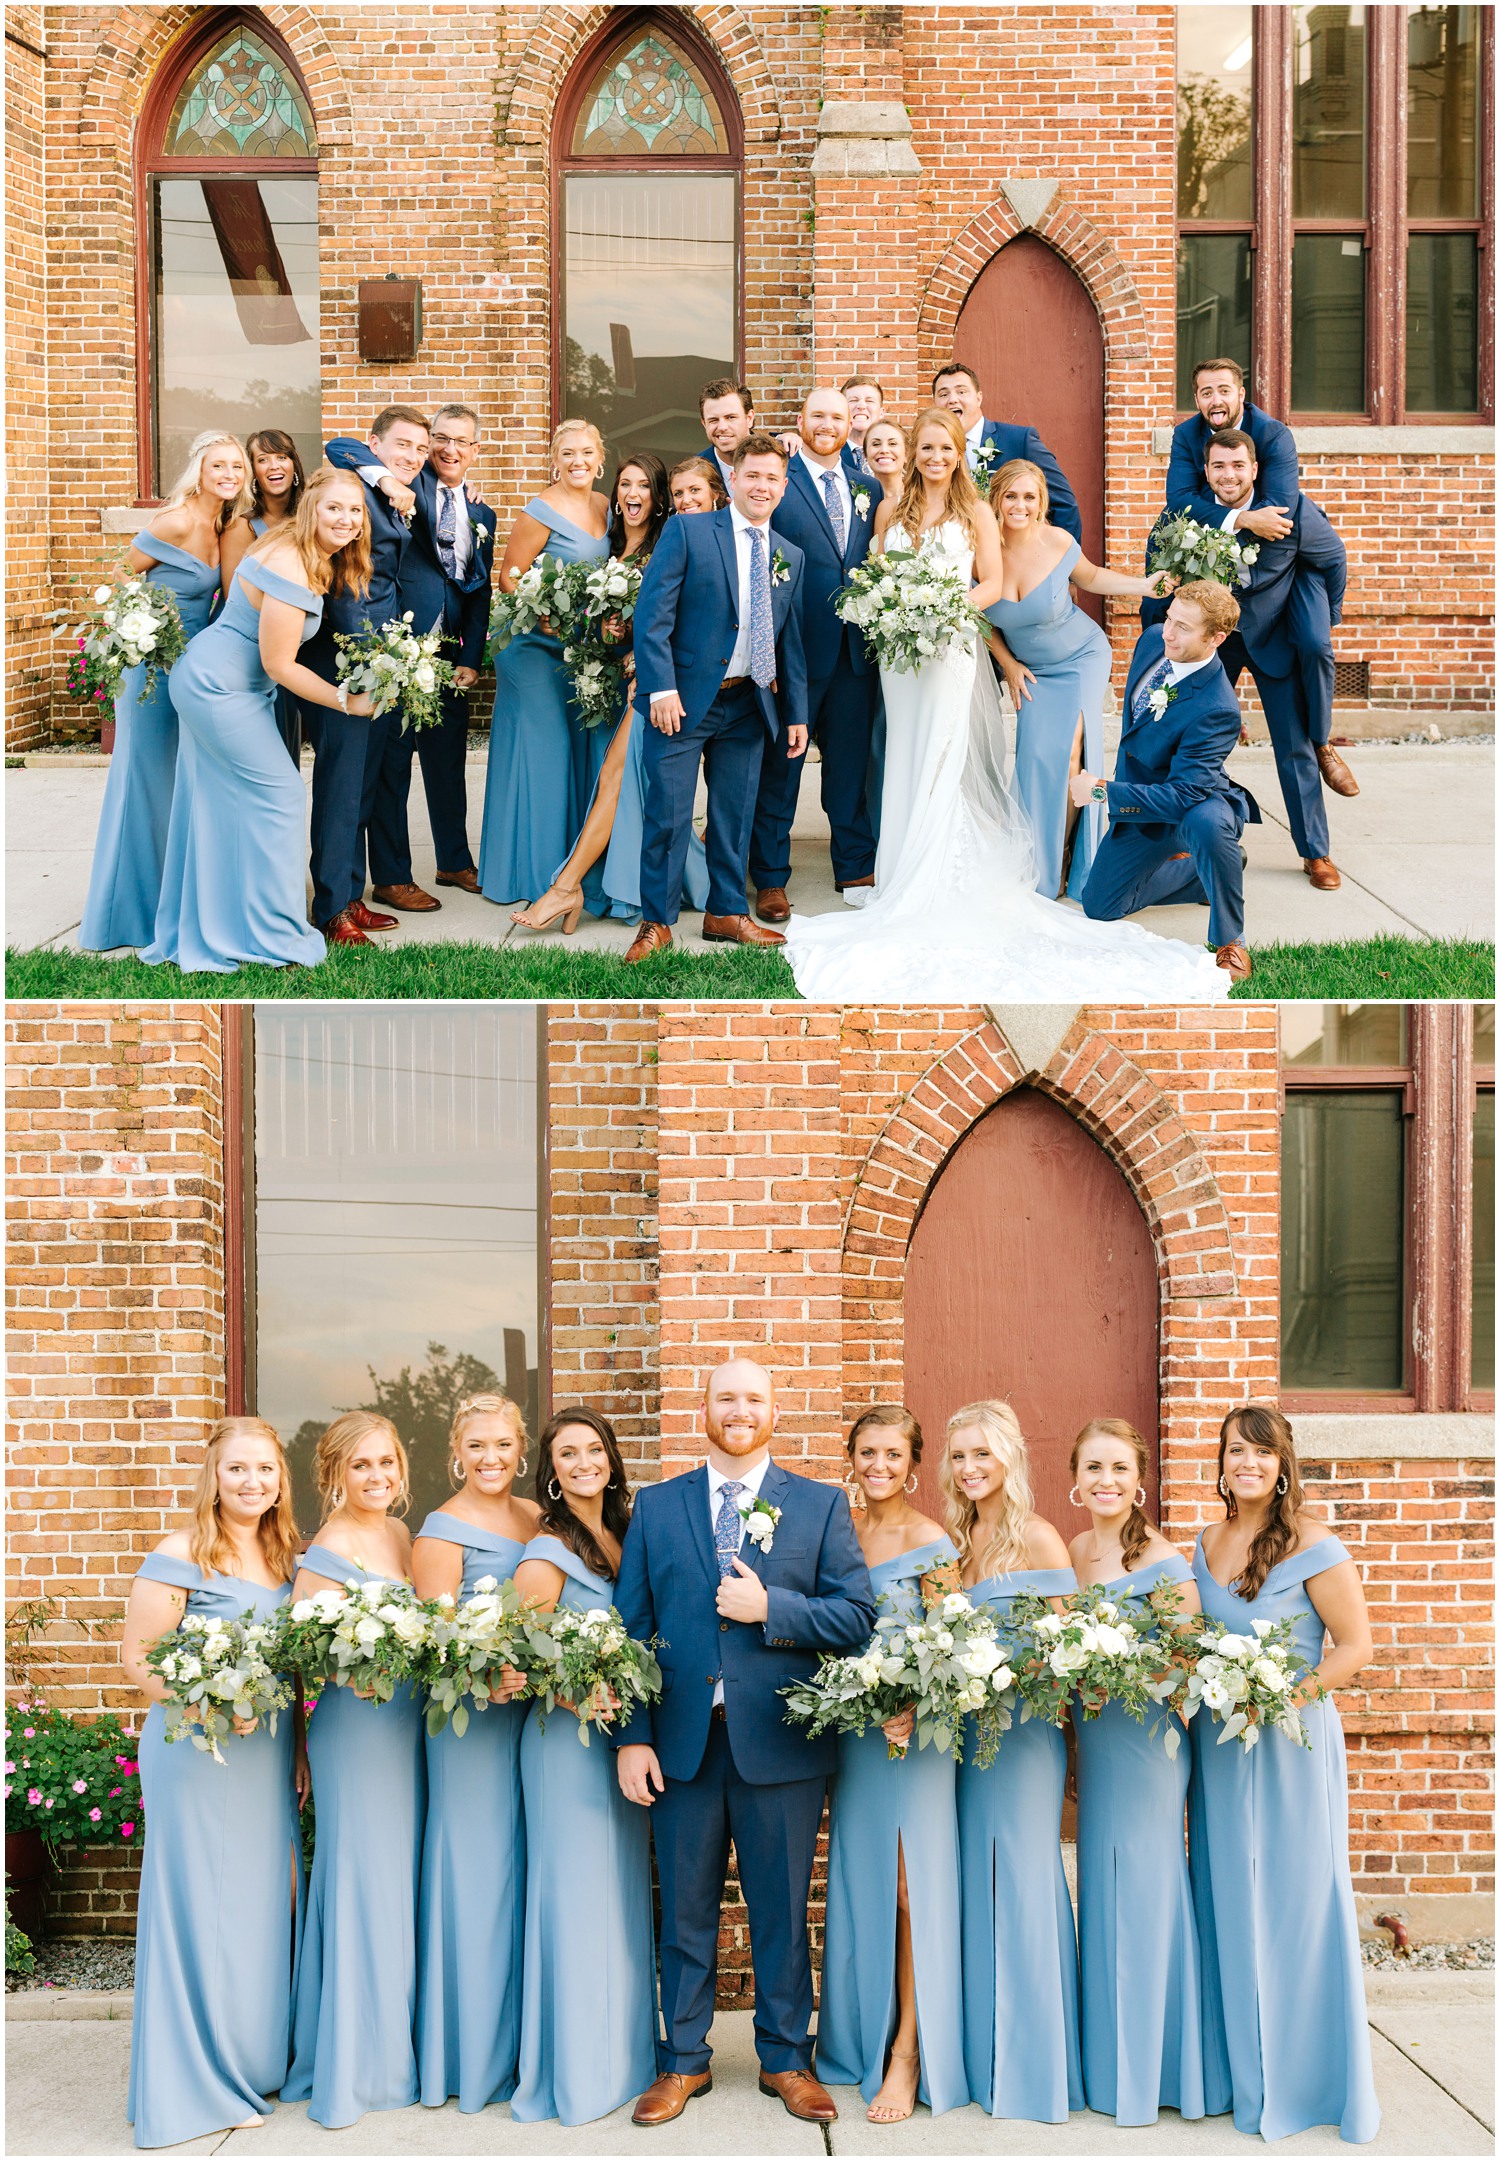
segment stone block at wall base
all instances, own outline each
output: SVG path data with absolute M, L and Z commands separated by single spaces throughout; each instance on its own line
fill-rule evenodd
M 1355 1904 L 1362 1938 L 1391 1944 L 1391 1931 L 1374 1926 L 1376 1914 L 1392 1913 L 1404 1920 L 1413 1946 L 1436 1942 L 1462 1942 L 1495 1935 L 1495 1898 L 1489 1893 L 1414 1893 L 1383 1897 L 1356 1892 Z

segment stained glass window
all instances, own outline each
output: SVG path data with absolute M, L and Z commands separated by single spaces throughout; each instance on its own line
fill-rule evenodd
M 697 71 L 666 39 L 650 31 L 608 58 L 583 102 L 572 145 L 572 155 L 636 155 L 711 156 L 727 154 L 731 147 L 719 106 Z
M 238 25 L 212 49 L 186 79 L 175 102 L 162 143 L 163 156 L 259 158 L 310 158 L 317 155 L 313 117 L 293 75 L 280 58 L 245 25 Z

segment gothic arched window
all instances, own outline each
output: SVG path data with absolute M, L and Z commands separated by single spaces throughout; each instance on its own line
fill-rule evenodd
M 148 99 L 138 134 L 137 204 L 140 236 L 141 493 L 155 497 L 170 488 L 194 436 L 212 426 L 241 437 L 262 425 L 287 429 L 297 440 L 305 461 L 316 462 L 321 440 L 317 144 L 312 105 L 289 53 L 258 16 L 211 10 L 209 20 L 169 55 Z
M 742 140 L 738 105 L 716 59 L 685 21 L 643 11 L 612 21 L 581 56 L 559 105 L 554 126 L 556 300 L 553 415 L 591 418 L 601 427 L 615 459 L 632 447 L 653 449 L 670 462 L 703 444 L 697 396 L 705 380 L 739 374 L 742 349 L 740 248 Z

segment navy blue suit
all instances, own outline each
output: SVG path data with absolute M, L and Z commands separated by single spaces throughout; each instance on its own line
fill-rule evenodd
M 1001 423 L 985 418 L 981 432 L 981 446 L 996 446 L 998 455 L 989 463 L 992 476 L 1002 465 L 1015 459 L 1026 459 L 1040 468 L 1046 480 L 1049 498 L 1049 522 L 1066 531 L 1083 544 L 1081 518 L 1073 492 L 1058 461 L 1041 440 L 1036 430 L 1023 424 Z
M 708 778 L 707 855 L 710 885 L 707 914 L 743 915 L 750 836 L 763 754 L 784 756 L 783 729 L 806 723 L 807 685 L 802 640 L 803 552 L 772 527 L 768 531 L 776 669 L 775 686 L 763 689 L 748 682 L 724 689 L 724 677 L 738 637 L 738 566 L 731 510 L 669 518 L 647 564 L 633 621 L 637 697 L 648 715 L 651 694 L 676 689 L 686 711 L 677 733 L 667 736 L 647 722 L 643 748 L 645 792 L 640 885 L 642 918 L 670 926 L 677 918 L 700 760 Z
M 322 927 L 363 894 L 366 880 L 366 835 L 374 809 L 379 772 L 390 732 L 400 726 L 399 713 L 353 719 L 336 708 L 308 708 L 304 719 L 314 752 L 311 821 L 311 862 L 314 890 L 313 921 Z M 400 575 L 410 540 L 408 529 L 382 492 L 362 481 L 371 545 L 372 571 L 369 589 L 363 600 L 331 595 L 318 631 L 302 650 L 302 661 L 329 682 L 337 681 L 335 632 L 354 633 L 400 615 Z M 347 471 L 379 461 L 367 443 L 340 437 L 324 446 L 327 460 Z
M 1108 826 L 1081 896 L 1084 912 L 1095 919 L 1116 920 L 1147 906 L 1206 901 L 1210 909 L 1208 939 L 1217 948 L 1243 936 L 1243 873 L 1238 838 L 1245 822 L 1261 822 L 1255 798 L 1225 772 L 1225 761 L 1239 739 L 1242 715 L 1217 656 L 1180 683 L 1161 718 L 1133 712 L 1136 689 L 1165 653 L 1159 625 L 1141 632 L 1130 667 L 1114 778 L 1108 785 Z
M 764 1624 L 722 1621 L 715 1607 L 719 1580 L 707 1468 L 640 1489 L 622 1555 L 614 1601 L 632 1637 L 661 1637 L 662 1701 L 637 1713 L 612 1740 L 654 1746 L 666 1787 L 651 1807 L 661 1898 L 661 2001 L 666 2041 L 662 2069 L 691 2073 L 708 2069 L 720 1902 L 732 1838 L 750 1920 L 758 2055 L 768 2072 L 809 2067 L 812 1990 L 807 1937 L 807 1899 L 826 1782 L 837 1761 L 834 1735 L 813 1738 L 786 1720 L 780 1690 L 813 1672 L 819 1653 L 846 1655 L 862 1649 L 874 1630 L 875 1598 L 842 1490 L 788 1473 L 772 1461 L 763 1474 L 759 1498 L 781 1512 L 767 1554 L 746 1537 L 739 1556 L 767 1585 L 768 1609 Z M 713 1695 L 723 1677 L 723 1716 L 714 1716 Z
M 777 531 L 794 542 L 804 555 L 802 635 L 807 675 L 807 720 L 821 747 L 821 802 L 828 817 L 833 874 L 838 884 L 868 876 L 874 868 L 876 836 L 867 794 L 880 677 L 859 632 L 839 619 L 831 603 L 850 570 L 867 559 L 881 493 L 878 485 L 842 463 L 852 498 L 843 551 L 839 551 L 823 493 L 800 454 L 791 458 L 786 490 L 774 516 Z M 763 760 L 749 856 L 750 878 L 757 889 L 786 886 L 790 873 L 790 838 L 804 762 L 803 756 Z M 861 515 L 855 498 L 866 503 Z
M 1187 511 L 1201 523 L 1219 524 L 1225 509 L 1207 487 L 1205 465 L 1208 444 L 1216 431 L 1196 412 L 1174 428 L 1166 480 L 1166 509 L 1172 513 Z M 1299 469 L 1293 430 L 1246 400 L 1238 428 L 1253 439 L 1257 460 L 1256 503 L 1280 505 L 1290 510 L 1300 491 Z

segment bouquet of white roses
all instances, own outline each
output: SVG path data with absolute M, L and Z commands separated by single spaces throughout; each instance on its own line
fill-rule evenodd
M 524 1671 L 528 1662 L 525 1620 L 513 1581 L 486 1576 L 477 1580 L 472 1594 L 453 1607 L 430 1615 L 421 1675 L 427 1690 L 426 1724 L 428 1733 L 436 1736 L 451 1719 L 454 1732 L 461 1737 L 469 1721 L 468 1697 L 481 1712 L 490 1704 L 490 1693 L 505 1666 Z
M 359 633 L 335 633 L 335 643 L 340 649 L 336 665 L 339 681 L 356 694 L 368 694 L 376 716 L 399 706 L 404 726 L 416 730 L 437 725 L 442 721 L 441 693 L 453 684 L 454 665 L 440 655 L 444 635 L 439 625 L 419 635 L 412 630 L 413 614 L 409 609 L 399 620 L 388 621 L 377 630 L 372 625 Z
M 551 1614 L 532 1613 L 527 1620 L 523 1668 L 528 1674 L 528 1696 L 540 1703 L 539 1724 L 559 1703 L 576 1714 L 580 1742 L 588 1747 L 590 1723 L 603 1727 L 630 1717 L 637 1706 L 651 1703 L 660 1697 L 662 1678 L 653 1640 L 646 1642 L 631 1638 L 615 1608 L 584 1610 L 559 1606 Z
M 581 632 L 587 611 L 581 606 L 578 572 L 594 566 L 563 562 L 543 553 L 521 574 L 512 592 L 498 591 L 493 598 L 486 651 L 492 660 L 515 638 L 543 628 L 566 641 Z
M 601 562 L 570 565 L 574 575 L 570 590 L 575 610 L 571 633 L 564 640 L 563 659 L 569 676 L 572 698 L 585 730 L 617 717 L 622 707 L 627 671 L 623 659 L 610 649 L 619 642 L 634 613 L 642 578 L 641 568 L 623 558 L 611 558 Z
M 961 564 L 932 548 L 892 550 L 853 568 L 833 600 L 839 618 L 859 629 L 879 663 L 895 672 L 912 672 L 951 647 L 971 646 L 985 627 L 985 618 L 970 603 L 968 575 Z
M 1173 1586 L 1162 1586 L 1161 1604 L 1156 1593 L 1138 1610 L 1110 1598 L 1104 1586 L 1093 1584 L 1067 1596 L 1060 1614 L 1045 1597 L 1029 1593 L 1012 1602 L 1010 1647 L 1016 1666 L 1022 1720 L 1034 1716 L 1058 1725 L 1072 1697 L 1082 1718 L 1096 1718 L 1106 1702 L 1114 1702 L 1139 1723 L 1181 1687 L 1180 1678 L 1155 1630 L 1181 1598 Z M 1176 1758 L 1181 1736 L 1172 1719 L 1156 1716 L 1151 1730 L 1165 1723 L 1164 1743 L 1168 1756 Z
M 1267 1726 L 1306 1749 L 1312 1745 L 1299 1709 L 1291 1700 L 1293 1689 L 1311 1682 L 1318 1700 L 1326 1693 L 1305 1668 L 1293 1641 L 1291 1620 L 1272 1622 L 1263 1619 L 1252 1622 L 1253 1633 L 1243 1633 L 1209 1620 L 1193 1631 L 1198 1655 L 1175 1691 L 1177 1711 L 1186 1722 L 1204 1707 L 1222 1726 L 1218 1745 L 1237 1739 L 1246 1751 L 1255 1746 Z
M 169 1743 L 186 1736 L 201 1750 L 224 1762 L 218 1743 L 233 1732 L 232 1720 L 265 1720 L 274 1735 L 278 1713 L 292 1702 L 294 1692 L 287 1678 L 272 1665 L 276 1632 L 274 1624 L 225 1620 L 191 1614 L 185 1615 L 177 1629 L 152 1644 L 145 1653 L 145 1663 L 167 1686 L 166 1738 Z
M 1241 539 L 1217 526 L 1200 524 L 1187 511 L 1160 518 L 1148 543 L 1148 573 L 1171 573 L 1183 582 L 1204 578 L 1231 588 L 1250 584 L 1250 570 L 1258 558 L 1259 544 L 1252 538 Z
M 932 1745 L 962 1761 L 965 1719 L 978 1714 L 981 1761 L 991 1760 L 1000 1735 L 1009 1724 L 1013 1675 L 997 1642 L 994 1617 L 959 1590 L 943 1596 L 918 1619 L 882 1614 L 869 1644 L 858 1655 L 822 1658 L 814 1675 L 783 1690 L 789 1720 L 805 1725 L 813 1736 L 827 1730 L 859 1734 L 912 1709 L 918 1748 Z M 888 1759 L 904 1755 L 908 1744 L 888 1741 Z
M 70 626 L 63 634 L 75 637 L 82 660 L 73 666 L 91 686 L 102 687 L 110 699 L 116 698 L 127 670 L 144 664 L 146 671 L 144 688 L 148 694 L 158 675 L 169 671 L 186 649 L 187 639 L 174 593 L 141 575 L 128 578 L 116 585 L 101 584 L 93 593 L 96 613 L 75 632 Z
M 372 1577 L 347 1589 L 331 1587 L 291 1605 L 277 1627 L 273 1659 L 279 1670 L 299 1672 L 306 1690 L 314 1695 L 329 1685 L 349 1687 L 378 1701 L 390 1701 L 397 1686 L 424 1679 L 425 1650 L 433 1621 L 447 1613 L 445 1601 L 422 1602 L 408 1583 Z

